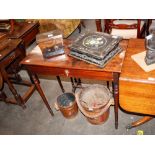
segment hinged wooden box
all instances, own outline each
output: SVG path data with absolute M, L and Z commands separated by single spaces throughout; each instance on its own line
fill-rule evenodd
M 43 57 L 47 59 L 57 55 L 63 54 L 64 53 L 63 44 L 63 37 L 61 31 L 57 30 L 53 30 L 55 31 L 45 32 L 47 33 L 41 33 L 36 36 L 36 39 L 37 43 L 39 46 L 41 50 L 42 51 Z

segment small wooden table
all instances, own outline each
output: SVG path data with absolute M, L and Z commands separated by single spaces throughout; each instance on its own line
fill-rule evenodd
M 86 62 L 78 60 L 67 55 L 71 51 L 67 48 L 70 43 L 71 42 L 66 40 L 65 42 L 64 40 L 65 48 L 64 46 L 65 52 L 65 54 L 63 55 L 58 56 L 54 57 L 48 61 L 44 59 L 42 55 L 41 54 L 31 53 L 24 59 L 21 63 L 25 68 L 35 75 L 37 74 L 46 75 L 60 76 L 73 77 L 82 78 L 95 79 L 100 80 L 113 81 L 114 85 L 114 89 L 115 115 L 115 127 L 117 130 L 118 126 L 118 118 L 119 92 L 118 88 L 119 82 L 119 75 L 120 75 L 123 62 L 124 58 L 119 54 L 116 56 L 102 69 L 94 65 L 86 63 Z M 120 43 L 123 48 L 126 49 L 128 41 L 125 41 L 125 40 Z
M 125 110 L 129 112 L 132 112 L 140 114 L 148 115 L 139 120 L 128 125 L 127 128 L 131 128 L 139 125 L 144 123 L 149 120 L 152 119 L 155 114 L 155 69 L 154 71 L 146 72 L 133 60 L 131 58 L 132 55 L 135 54 L 142 52 L 145 50 L 144 41 L 143 39 L 130 39 L 129 42 L 124 62 L 122 70 L 120 77 L 120 83 L 119 87 L 120 97 L 120 106 Z

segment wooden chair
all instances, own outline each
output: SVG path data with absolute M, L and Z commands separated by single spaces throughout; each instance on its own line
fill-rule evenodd
M 146 22 L 145 22 L 139 19 L 133 20 L 110 19 L 104 19 L 104 32 L 107 33 L 114 35 L 121 36 L 124 38 L 122 39 L 139 38 L 144 38 L 147 33 L 150 23 L 149 21 L 149 24 L 147 19 Z M 101 32 L 103 31 L 101 23 L 101 19 L 96 19 L 96 25 L 97 31 Z M 109 89 L 109 83 L 107 80 L 107 86 Z M 113 84 L 112 85 L 113 87 Z
M 133 20 L 126 20 L 122 19 L 124 20 L 112 19 L 106 19 L 104 20 L 105 26 L 104 32 L 114 35 L 122 36 L 124 38 L 122 39 L 138 38 L 144 38 L 146 30 L 146 22 L 143 22 L 145 21 L 139 19 Z

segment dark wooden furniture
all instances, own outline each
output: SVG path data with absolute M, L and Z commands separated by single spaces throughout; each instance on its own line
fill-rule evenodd
M 113 23 L 117 20 L 112 19 L 114 20 L 110 20 L 106 19 L 104 20 L 105 22 L 105 32 L 110 33 L 111 33 L 111 32 L 113 28 L 116 29 L 125 29 L 129 30 L 132 29 L 136 29 L 137 31 L 137 38 L 141 38 L 142 36 L 143 31 L 144 33 L 144 24 L 141 28 L 141 22 L 142 22 L 139 18 L 136 23 L 130 24 L 125 23 L 121 24 L 117 24 Z M 132 20 L 125 20 L 130 22 Z M 119 20 L 122 21 L 124 20 Z
M 96 25 L 96 29 L 98 32 L 102 32 L 102 30 L 101 19 L 95 19 Z
M 152 19 L 148 19 L 146 23 L 146 36 L 149 35 L 150 32 L 149 31 L 150 27 L 152 23 Z
M 15 39 L 22 39 L 25 45 L 25 47 L 29 47 L 27 46 L 31 44 L 29 43 L 32 43 L 36 38 L 37 33 L 39 33 L 39 23 L 37 22 L 34 23 L 30 22 L 16 22 L 14 21 L 12 33 L 10 33 L 8 34 L 8 38 Z
M 0 73 L 0 91 L 2 89 L 3 85 L 3 79 L 1 71 Z
M 120 77 L 120 85 L 119 89 L 120 95 L 120 106 L 125 110 L 129 112 L 146 115 L 146 116 L 139 120 L 128 125 L 127 128 L 131 128 L 139 125 L 144 123 L 149 120 L 152 119 L 155 114 L 155 71 L 146 72 L 135 62 L 131 59 L 131 55 L 138 53 L 139 53 L 145 50 L 144 41 L 143 39 L 130 39 L 129 42 L 124 62 L 122 70 Z
M 143 38 L 145 36 L 146 28 L 147 28 L 146 23 L 143 19 L 143 21 L 139 19 L 135 20 L 125 19 L 127 20 L 122 19 L 124 20 L 119 19 L 121 20 L 111 19 L 104 19 L 104 32 L 111 34 L 123 36 L 124 34 L 123 30 L 134 30 L 129 32 L 128 36 L 125 35 L 124 39 L 137 38 Z M 101 20 L 96 20 L 96 24 L 98 31 L 102 31 L 101 22 Z M 116 31 L 119 30 L 119 32 L 113 32 Z
M 101 80 L 112 81 L 114 82 L 114 89 L 115 113 L 115 127 L 117 130 L 118 126 L 118 108 L 119 102 L 118 104 L 119 98 L 119 92 L 118 87 L 119 83 L 119 75 L 120 75 L 123 62 L 123 57 L 120 57 L 120 55 L 115 56 L 103 69 L 99 68 L 95 65 L 89 64 L 83 61 L 78 60 L 67 55 L 70 51 L 69 52 L 68 46 L 70 43 L 68 40 L 64 41 L 65 47 L 65 54 L 53 58 L 49 61 L 44 60 L 42 55 L 40 54 L 31 53 L 20 63 L 28 70 L 32 72 L 30 73 L 37 74 L 45 75 L 62 76 L 69 77 L 84 78 Z M 120 43 L 123 48 L 126 49 L 128 41 L 123 41 Z
M 53 114 L 53 113 L 41 88 L 39 84 L 38 86 L 39 81 L 36 75 L 31 74 L 31 72 L 28 72 L 31 80 L 31 82 L 25 81 L 22 80 L 18 73 L 21 69 L 21 67 L 19 64 L 19 63 L 25 56 L 25 48 L 23 42 L 22 43 L 21 39 L 10 39 L 4 38 L 6 39 L 0 40 L 0 47 L 1 47 L 0 54 L 0 79 L 1 84 L 0 91 L 0 100 L 1 100 L 7 103 L 16 104 L 21 106 L 24 108 L 26 107 L 25 104 L 34 91 L 36 89 L 37 89 L 42 98 L 52 116 Z M 24 85 L 29 86 L 29 88 L 27 92 L 22 96 L 21 96 L 19 92 L 15 89 L 14 84 L 20 84 Z M 7 84 L 14 97 L 15 98 L 9 98 L 5 92 L 3 90 L 3 80 Z M 4 42 L 5 44 L 8 40 L 8 46 L 5 46 L 3 49 L 1 46 L 5 45 L 2 43 Z
M 5 38 L 6 38 L 6 34 L 1 32 L 0 33 L 0 40 L 1 40 Z
M 14 20 L 12 19 L 2 19 L 4 20 L 0 20 L 0 24 L 6 24 L 10 26 L 10 28 L 8 29 L 0 29 L 0 32 L 7 32 L 11 34 L 14 30 Z
M 81 29 L 82 27 L 86 28 L 85 23 L 84 25 L 84 20 L 82 19 L 81 18 L 80 23 L 78 26 L 79 33 L 81 33 Z

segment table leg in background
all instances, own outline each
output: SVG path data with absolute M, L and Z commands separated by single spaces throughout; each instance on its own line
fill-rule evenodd
M 62 84 L 61 80 L 59 76 L 56 76 L 58 82 L 63 93 L 65 93 L 65 91 Z
M 115 119 L 115 128 L 118 129 L 118 113 L 119 99 L 119 73 L 113 73 L 113 92 L 115 105 L 114 105 Z

